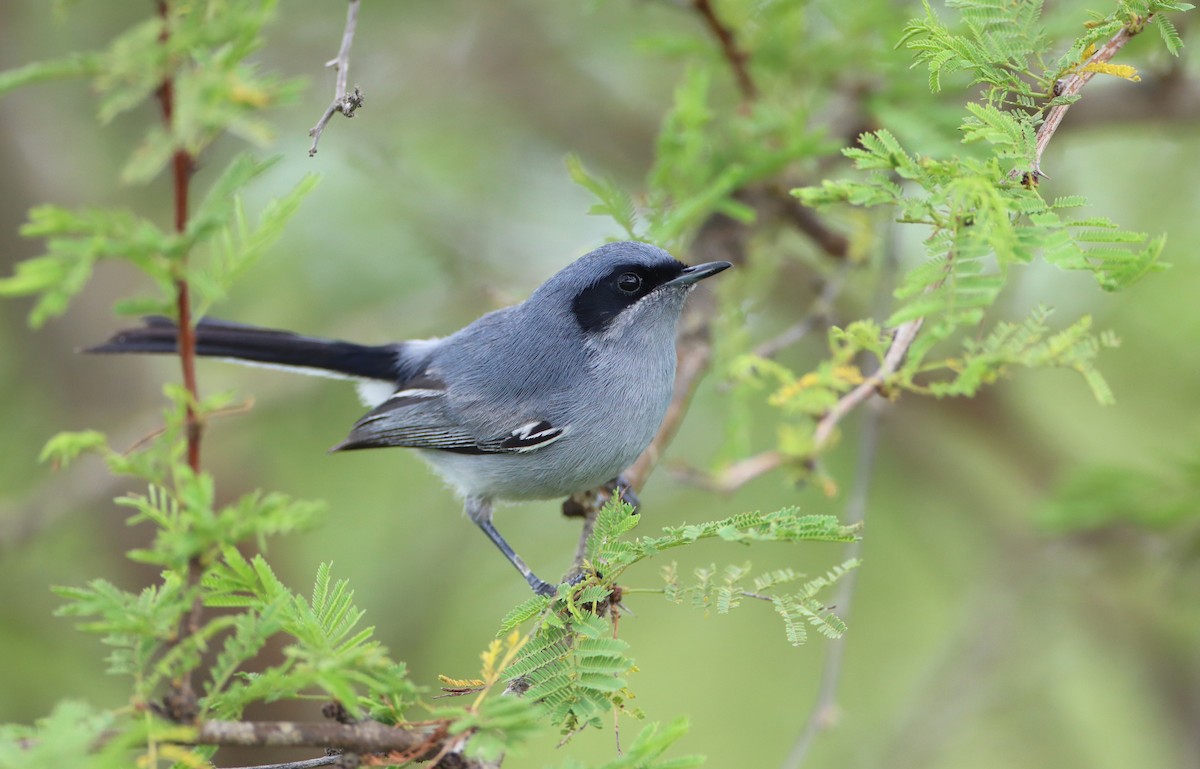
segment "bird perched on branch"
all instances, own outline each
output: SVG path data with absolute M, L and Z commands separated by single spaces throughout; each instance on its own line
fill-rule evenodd
M 549 278 L 525 302 L 486 314 L 449 337 L 369 346 L 207 319 L 196 325 L 196 355 L 358 381 L 360 394 L 371 408 L 332 451 L 399 446 L 413 448 L 464 498 L 466 512 L 540 595 L 554 595 L 556 587 L 538 578 L 500 535 L 492 521 L 494 500 L 554 499 L 590 489 L 614 480 L 651 444 L 674 391 L 676 326 L 686 298 L 697 282 L 732 266 L 722 261 L 687 267 L 660 248 L 637 242 L 616 242 L 590 252 Z M 167 318 L 147 318 L 143 327 L 122 331 L 88 353 L 176 353 L 178 328 Z

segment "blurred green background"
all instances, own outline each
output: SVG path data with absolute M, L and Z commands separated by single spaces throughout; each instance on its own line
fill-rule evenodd
M 971 401 L 902 400 L 886 411 L 869 501 L 864 559 L 851 615 L 836 726 L 819 737 L 805 765 L 847 767 L 1200 766 L 1200 450 L 1200 273 L 1194 244 L 1200 241 L 1200 124 L 1187 104 L 1169 114 L 1065 124 L 1046 159 L 1048 194 L 1087 194 L 1094 210 L 1132 229 L 1169 233 L 1165 259 L 1174 266 L 1118 296 L 1103 295 L 1088 278 L 1035 267 L 1025 272 L 996 312 L 1016 319 L 1045 302 L 1062 324 L 1086 312 L 1124 341 L 1100 359 L 1119 402 L 1100 408 L 1076 374 L 1022 371 Z M 647 36 L 688 34 L 704 39 L 697 18 L 671 3 L 443 2 L 366 3 L 353 53 L 350 82 L 362 85 L 367 104 L 354 120 L 335 119 L 310 160 L 306 133 L 332 95 L 332 75 L 320 67 L 337 49 L 344 3 L 285 3 L 260 60 L 276 72 L 310 78 L 298 102 L 274 113 L 281 161 L 255 189 L 263 201 L 288 189 L 308 170 L 324 177 L 276 248 L 237 285 L 219 317 L 372 343 L 448 333 L 493 307 L 521 299 L 547 275 L 617 232 L 607 221 L 585 215 L 592 201 L 564 172 L 566 152 L 635 190 L 652 159 L 654 136 L 686 60 L 644 51 Z M 322 527 L 272 543 L 270 558 L 285 581 L 303 591 L 324 559 L 351 582 L 377 633 L 420 683 L 436 685 L 436 674 L 470 677 L 501 616 L 527 589 L 416 457 L 400 451 L 326 455 L 361 411 L 350 389 L 333 383 L 205 361 L 199 372 L 204 393 L 232 390 L 256 402 L 248 414 L 216 420 L 205 435 L 204 459 L 226 501 L 259 486 L 329 503 Z M 74 353 L 121 325 L 110 304 L 145 287 L 126 265 L 104 265 L 67 316 L 31 333 L 24 301 L 0 303 L 0 441 L 0 721 L 30 721 L 69 696 L 115 707 L 125 696 L 124 681 L 103 674 L 104 647 L 51 614 L 58 602 L 47 588 L 100 576 L 132 588 L 155 577 L 121 555 L 145 537 L 111 501 L 124 487 L 91 458 L 59 473 L 35 461 L 43 441 L 57 431 L 96 427 L 128 446 L 158 425 L 161 384 L 178 378 L 173 360 L 93 359 Z M 680 750 L 708 754 L 711 767 L 780 765 L 811 709 L 828 640 L 792 649 L 770 609 L 752 605 L 719 619 L 641 595 L 619 627 L 640 667 L 630 682 L 649 720 L 688 716 L 693 725 Z M 0 274 L 40 249 L 16 234 L 28 208 L 38 204 L 126 206 L 170 220 L 166 182 L 131 188 L 114 181 L 145 124 L 158 118 L 149 106 L 98 130 L 87 86 L 64 82 L 27 89 L 0 101 Z M 12 0 L 0 5 L 0 69 L 100 45 L 149 11 L 149 3 L 78 3 L 59 21 L 46 3 Z M 700 491 L 661 467 L 643 493 L 646 528 L 788 505 L 840 515 L 846 502 L 772 473 L 727 496 Z M 536 570 L 550 575 L 568 564 L 578 529 L 550 501 L 500 510 L 502 529 Z M 734 403 L 718 367 L 706 381 L 666 462 L 708 467 L 719 454 Z M 753 296 L 753 277 L 729 275 L 719 289 L 746 313 L 746 330 L 757 342 L 804 309 L 812 290 L 798 265 L 765 297 Z M 570 754 L 595 763 L 613 751 L 610 732 L 588 732 L 563 749 L 541 743 L 508 760 L 511 766 L 543 766 Z M 837 546 L 754 549 L 756 568 L 791 565 L 814 573 L 841 559 Z M 1100 478 L 1124 484 L 1126 504 L 1066 507 L 1063 492 Z M 860 413 L 827 463 L 844 491 L 851 485 Z M 865 312 L 877 276 L 851 275 L 843 317 Z M 242 145 L 224 138 L 198 169 L 199 190 Z M 743 562 L 747 554 L 713 544 L 680 567 Z M 846 42 L 907 67 L 892 35 Z M 760 405 L 751 413 L 756 451 L 773 446 L 772 414 Z M 1114 101 L 1137 85 L 1096 80 L 1083 97 Z M 919 132 L 922 106 L 902 113 L 906 132 Z M 818 352 L 809 346 L 783 358 L 799 369 Z M 1137 40 L 1130 55 L 1143 55 L 1158 42 Z M 920 12 L 895 3 L 897 20 Z M 1186 58 L 1177 76 L 1198 76 Z M 906 74 L 923 89 L 924 71 Z

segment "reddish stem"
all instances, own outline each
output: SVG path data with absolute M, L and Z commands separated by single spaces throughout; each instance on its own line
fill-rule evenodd
M 186 263 L 186 255 L 180 259 L 175 284 L 179 334 L 177 343 L 184 387 L 190 399 L 186 406 L 185 423 L 188 464 L 195 473 L 200 471 L 200 448 L 202 429 L 194 405 L 199 398 L 195 371 L 196 343 L 192 320 L 189 286 L 183 274 Z M 190 175 L 193 165 L 191 155 L 185 149 L 176 149 L 172 159 L 175 231 L 181 234 L 186 230 L 188 219 L 188 199 Z M 169 77 L 159 87 L 159 97 L 164 122 L 169 130 L 174 117 L 174 81 Z M 160 43 L 165 43 L 169 35 L 168 23 L 169 11 L 166 0 L 159 0 L 157 5 L 159 14 L 163 21 L 163 27 L 159 37 Z

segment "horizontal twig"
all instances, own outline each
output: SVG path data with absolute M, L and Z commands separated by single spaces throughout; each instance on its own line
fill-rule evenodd
M 417 752 L 417 759 L 433 757 L 443 746 L 445 734 L 433 727 L 408 728 L 399 726 L 390 726 L 374 721 L 366 721 L 349 724 L 330 722 L 259 722 L 210 720 L 200 724 L 193 744 L 205 745 L 274 748 L 308 747 L 336 749 L 359 753 Z
M 337 754 L 311 759 L 281 763 L 250 766 L 246 767 L 231 767 L 227 768 L 223 767 L 220 769 L 313 769 L 317 767 L 339 764 L 343 759 L 342 755 Z

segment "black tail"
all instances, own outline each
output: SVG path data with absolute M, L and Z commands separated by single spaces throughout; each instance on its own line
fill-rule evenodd
M 224 358 L 262 364 L 313 370 L 330 375 L 395 382 L 398 378 L 398 349 L 393 345 L 369 346 L 340 341 L 301 336 L 293 333 L 238 324 L 205 318 L 196 325 L 196 351 L 199 356 Z M 151 354 L 176 353 L 178 327 L 166 317 L 154 316 L 144 318 L 144 327 L 120 331 L 103 344 L 84 350 L 89 353 L 134 353 Z

